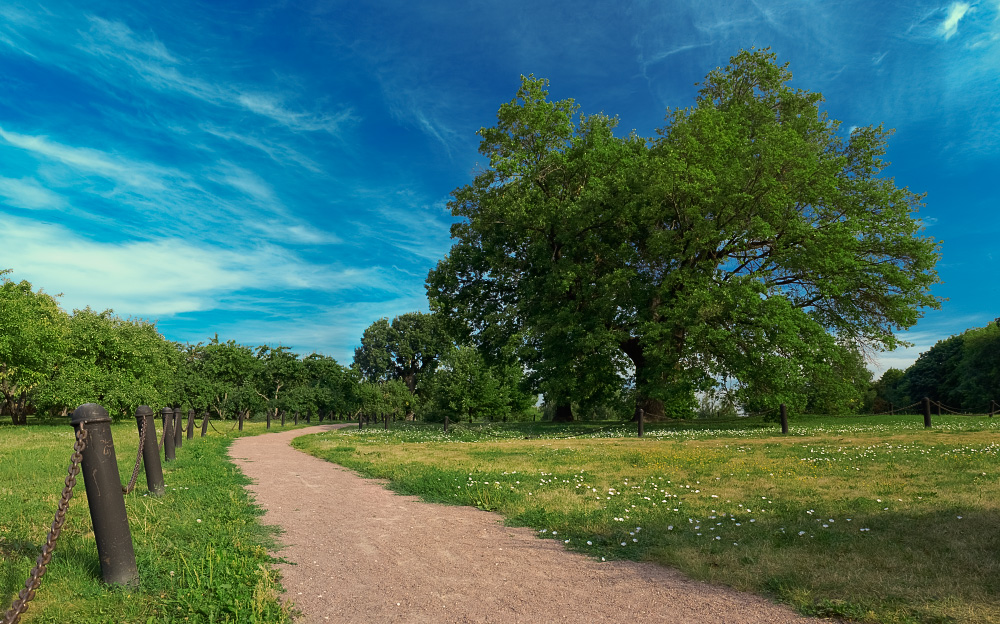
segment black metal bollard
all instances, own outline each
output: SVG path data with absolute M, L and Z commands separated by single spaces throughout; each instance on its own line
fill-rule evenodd
M 143 448 L 143 461 L 147 484 L 148 492 L 155 496 L 162 496 L 165 492 L 164 482 L 159 454 L 158 443 L 156 435 L 154 411 L 149 407 L 144 405 L 138 407 L 135 415 L 141 440 L 144 428 L 146 431 Z
M 173 428 L 173 409 L 166 407 L 161 410 L 163 425 L 163 452 L 165 461 L 173 461 L 175 458 L 175 450 Z
M 308 410 L 306 414 L 306 422 L 307 424 L 311 424 L 311 410 Z
M 284 410 L 282 410 L 281 413 L 281 426 L 284 427 L 286 423 L 286 414 Z
M 179 407 L 175 407 L 173 411 L 174 417 L 174 440 L 175 450 L 182 448 L 183 438 L 183 429 L 181 417 L 181 410 Z
M 209 412 L 206 410 L 203 414 L 203 418 L 201 428 L 201 437 L 206 437 L 208 425 L 209 425 Z
M 111 420 L 104 407 L 90 403 L 79 406 L 74 412 L 71 422 L 76 429 L 86 428 L 88 437 L 81 464 L 103 581 L 109 584 L 131 585 L 138 581 L 138 573 L 110 426 Z
M 195 416 L 195 412 L 193 409 L 189 409 L 188 414 L 187 427 L 187 431 L 186 436 L 189 440 L 193 438 L 194 422 Z
M 238 414 L 238 429 L 239 431 L 243 431 L 244 427 L 244 413 L 241 409 Z
M 787 434 L 788 432 L 787 408 L 786 404 L 780 404 L 780 419 L 782 434 Z
M 638 423 L 638 437 L 644 437 L 644 410 L 640 408 L 639 412 Z
M 931 428 L 932 426 L 931 419 L 930 400 L 928 397 L 924 397 L 922 401 L 923 405 L 923 410 L 924 424 L 925 428 Z

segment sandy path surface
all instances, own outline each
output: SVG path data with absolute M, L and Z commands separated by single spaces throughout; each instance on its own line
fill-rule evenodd
M 558 541 L 538 539 L 532 529 L 503 527 L 501 516 L 471 508 L 431 504 L 387 491 L 379 482 L 360 478 L 353 472 L 290 448 L 289 441 L 297 436 L 335 428 L 335 424 L 236 439 L 229 454 L 254 484 L 250 489 L 266 512 L 263 522 L 281 527 L 283 548 L 275 554 L 295 564 L 279 564 L 286 598 L 302 613 L 296 622 L 517 623 L 576 622 L 773 623 L 814 621 L 758 597 L 690 580 L 678 572 L 655 565 L 630 562 L 602 562 L 564 550 Z

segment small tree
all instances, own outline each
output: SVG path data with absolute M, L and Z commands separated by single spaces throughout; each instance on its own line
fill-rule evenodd
M 40 290 L 35 291 L 27 280 L 16 283 L 4 277 L 0 286 L 0 397 L 3 401 L 0 412 L 11 416 L 13 424 L 25 424 L 29 394 L 55 371 L 66 353 L 66 338 L 69 332 L 67 315 L 63 312 L 54 298 Z M 9 270 L 0 271 L 0 277 L 9 274 Z

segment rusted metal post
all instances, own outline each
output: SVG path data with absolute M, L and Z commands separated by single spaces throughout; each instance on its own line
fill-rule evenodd
M 638 437 L 644 437 L 644 410 L 640 408 L 639 412 L 638 423 Z
M 788 434 L 787 406 L 783 402 L 780 406 L 780 419 L 782 434 Z
M 201 437 L 206 437 L 208 425 L 209 425 L 209 412 L 206 410 L 203 414 L 203 418 L 201 428 Z
M 88 442 L 82 454 L 81 470 L 84 479 L 103 581 L 109 584 L 131 585 L 138 582 L 138 574 L 111 431 L 111 420 L 104 408 L 96 404 L 89 403 L 80 406 L 74 411 L 71 421 L 75 429 L 86 428 L 88 436 Z
M 155 426 L 155 416 L 153 410 L 149 407 L 144 405 L 138 407 L 135 415 L 140 436 L 143 440 L 143 429 L 146 430 L 142 452 L 148 491 L 154 496 L 162 496 L 165 492 L 164 483 Z
M 925 428 L 932 428 L 931 417 L 930 400 L 928 397 L 924 397 L 922 401 L 923 405 L 923 410 L 924 424 Z
M 181 410 L 178 406 L 173 409 L 174 419 L 174 442 L 175 450 L 182 448 L 183 438 L 183 429 L 181 417 Z
M 193 409 L 189 409 L 188 414 L 187 427 L 187 431 L 186 436 L 189 440 L 193 438 L 194 422 L 195 416 L 195 412 Z
M 173 429 L 173 421 L 174 423 L 173 409 L 166 407 L 161 410 L 161 415 L 163 423 L 163 452 L 165 461 L 173 461 L 175 458 L 175 449 Z

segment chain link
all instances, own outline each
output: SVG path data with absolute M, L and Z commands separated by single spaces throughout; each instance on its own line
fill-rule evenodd
M 140 434 L 140 439 L 139 446 L 135 463 L 130 480 L 127 486 L 122 487 L 123 494 L 127 495 L 134 489 L 139 472 L 143 457 L 143 453 L 147 430 L 145 417 L 143 419 Z
M 20 620 L 21 615 L 27 610 L 29 602 L 34 598 L 43 576 L 51 559 L 55 544 L 61 532 L 65 520 L 65 516 L 76 480 L 80 470 L 80 463 L 82 459 L 82 453 L 86 446 L 87 432 L 82 422 L 77 432 L 70 465 L 58 507 L 44 546 L 33 567 L 25 584 L 25 588 L 20 591 L 17 599 L 13 602 L 11 607 L 5 614 L 4 624 L 17 624 Z

